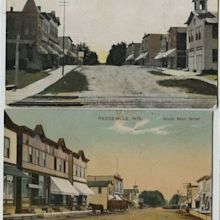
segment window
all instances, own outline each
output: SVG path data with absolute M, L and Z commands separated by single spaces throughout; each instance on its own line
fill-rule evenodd
M 218 25 L 214 24 L 216 25 L 213 25 L 212 34 L 213 35 L 213 39 L 218 39 Z
M 40 157 L 39 152 L 40 151 L 36 150 L 36 165 L 40 165 Z
M 33 161 L 33 151 L 32 147 L 29 147 L 28 152 L 28 162 L 32 163 Z
M 4 177 L 4 199 L 10 200 L 14 198 L 14 180 L 13 176 L 7 175 L 5 176 Z
M 66 161 L 63 161 L 63 172 L 66 173 Z
M 10 156 L 10 139 L 8 137 L 4 137 L 4 157 L 9 158 Z
M 29 189 L 28 185 L 29 183 L 29 179 L 27 178 L 22 178 L 22 190 L 21 188 L 22 192 L 22 199 L 29 198 Z M 24 173 L 28 176 L 29 176 L 29 173 Z
M 57 159 L 58 158 L 54 157 L 54 170 L 57 170 Z
M 218 61 L 218 49 L 213 49 L 213 63 L 217 63 Z
M 44 152 L 42 152 L 43 166 L 46 167 L 46 153 Z
M 99 187 L 98 190 L 98 194 L 101 194 L 102 192 L 102 187 Z
M 193 42 L 194 38 L 193 34 L 193 30 L 190 30 L 188 33 L 188 40 L 189 42 Z

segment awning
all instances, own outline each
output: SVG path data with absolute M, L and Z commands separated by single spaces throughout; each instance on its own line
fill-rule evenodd
M 192 200 L 196 201 L 200 201 L 200 196 L 198 195 Z
M 163 57 L 165 58 L 168 57 L 174 57 L 176 52 L 176 48 L 172 49 L 171 49 L 166 52 Z
M 161 52 L 157 54 L 157 57 L 156 55 L 154 59 L 157 60 L 164 58 L 164 55 L 167 53 L 165 52 Z
M 135 60 L 137 61 L 141 59 L 145 59 L 147 57 L 148 53 L 148 52 L 144 53 L 143 53 L 138 56 Z
M 52 43 L 52 47 L 59 53 L 63 53 L 63 49 L 61 48 L 59 44 Z
M 134 54 L 129 55 L 126 59 L 126 61 L 133 60 L 134 60 Z
M 4 173 L 5 175 L 9 175 L 19 177 L 28 178 L 30 177 L 25 174 L 20 170 L 16 167 L 12 165 L 4 164 Z
M 68 55 L 72 57 L 73 58 L 77 58 L 77 55 L 72 52 L 73 51 L 68 51 Z
M 45 44 L 44 47 L 47 51 L 49 55 L 50 54 L 57 55 L 58 56 L 59 55 L 57 51 L 55 50 L 50 46 Z
M 113 200 L 114 198 L 114 196 L 110 195 L 108 195 L 108 200 Z
M 79 195 L 78 191 L 75 188 L 69 181 L 70 180 L 55 177 L 51 177 L 51 185 L 50 190 L 51 194 L 62 195 L 70 195 L 72 196 L 77 195 L 75 196 Z
M 48 53 L 46 49 L 41 45 L 38 44 L 37 47 L 37 52 L 41 54 L 47 55 Z
M 73 185 L 77 190 L 79 193 L 79 195 L 94 195 L 95 193 L 90 189 L 86 183 L 82 183 L 74 182 Z
M 114 195 L 115 200 L 120 200 L 121 201 L 122 200 L 120 196 L 116 195 Z

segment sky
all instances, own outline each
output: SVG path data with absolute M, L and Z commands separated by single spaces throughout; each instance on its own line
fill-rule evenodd
M 90 159 L 88 166 L 88 175 L 112 175 L 117 173 L 116 165 L 118 159 L 118 172 L 124 180 L 125 188 L 130 188 L 135 184 L 139 185 L 140 190 L 160 190 L 167 199 L 171 198 L 178 190 L 183 194 L 185 193 L 184 184 L 190 182 L 195 184 L 198 179 L 205 175 L 211 175 L 212 159 L 212 113 L 204 111 L 152 111 L 148 110 L 144 111 L 97 111 L 87 110 L 81 111 L 77 110 L 57 109 L 8 109 L 7 112 L 13 121 L 20 125 L 25 125 L 33 129 L 38 124 L 42 124 L 46 136 L 56 141 L 62 136 L 65 140 L 67 147 L 73 151 L 84 150 L 86 157 Z
M 74 42 L 74 43 L 87 42 L 91 49 L 97 52 L 100 61 L 105 62 L 108 52 L 113 44 L 123 41 L 127 43 L 134 42 L 141 42 L 144 33 L 166 33 L 170 26 L 183 26 L 187 19 L 190 13 L 194 8 L 192 0 L 119 0 L 115 1 L 111 0 L 67 0 L 69 6 L 66 9 L 66 35 L 70 35 Z M 65 0 L 35 0 L 37 5 L 41 5 L 42 11 L 50 12 L 52 10 L 56 11 L 57 16 L 61 17 L 61 24 L 63 19 L 63 9 L 59 5 Z M 26 0 L 7 0 L 7 9 L 13 6 L 15 10 L 22 10 Z M 217 0 L 208 0 L 208 6 L 210 11 L 217 11 Z M 59 29 L 60 36 L 62 33 L 62 24 Z

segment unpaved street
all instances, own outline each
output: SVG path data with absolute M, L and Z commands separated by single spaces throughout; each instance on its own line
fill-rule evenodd
M 116 214 L 112 214 L 96 216 L 90 216 L 82 218 L 73 218 L 76 220 L 84 219 L 93 220 L 198 220 L 198 218 L 186 215 L 187 214 L 181 214 L 176 211 L 171 210 L 155 209 L 145 209 L 141 210 L 131 211 L 124 213 Z

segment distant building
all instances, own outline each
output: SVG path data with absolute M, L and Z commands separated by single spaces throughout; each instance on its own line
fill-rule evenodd
M 168 50 L 165 55 L 164 57 L 167 59 L 167 67 L 170 68 L 178 69 L 179 68 L 186 68 L 186 58 L 187 60 L 186 53 L 186 28 L 184 27 L 170 27 L 169 31 L 168 32 Z
M 124 189 L 124 198 L 128 200 L 130 203 L 132 207 L 137 208 L 139 207 L 139 190 L 137 185 L 134 185 L 132 189 Z
M 196 204 L 196 208 L 200 211 L 203 212 L 210 213 L 212 209 L 212 181 L 211 176 L 203 176 L 203 177 L 198 180 L 197 179 L 198 187 L 198 193 L 195 199 Z
M 106 209 L 107 209 L 108 205 L 108 201 L 112 198 L 113 198 L 112 192 L 112 188 L 113 184 L 111 181 L 107 181 L 95 180 L 93 181 L 88 181 L 88 185 L 90 189 L 94 192 L 94 195 L 90 195 L 88 198 L 88 204 L 90 203 L 95 204 L 99 204 L 103 205 L 103 208 Z
M 77 55 L 75 45 L 73 45 L 73 42 L 70 36 L 67 36 L 63 37 L 59 37 L 59 44 L 63 51 L 63 45 L 64 47 L 64 58 L 62 53 L 61 63 L 65 62 L 63 63 L 66 65 L 70 65 L 75 63 L 76 65 L 77 61 Z
M 7 27 L 6 34 L 7 46 L 6 48 L 7 52 L 6 57 L 7 69 L 14 68 L 15 62 L 16 45 L 16 41 L 19 42 L 19 67 L 23 69 L 27 69 L 40 70 L 48 68 L 52 68 L 58 66 L 59 62 L 60 54 L 62 51 L 59 45 L 58 36 L 58 28 L 60 24 L 60 20 L 56 16 L 54 10 L 50 13 L 41 12 L 41 8 L 39 5 L 38 8 L 33 0 L 27 0 L 27 1 L 22 11 L 14 11 L 12 7 L 7 13 Z
M 188 207 L 191 209 L 196 209 L 198 206 L 199 205 L 197 201 L 196 202 L 196 198 L 198 193 L 198 186 L 196 185 L 188 184 L 187 187 L 187 197 Z
M 166 53 L 168 49 L 168 34 L 163 34 L 162 36 L 161 34 L 160 45 L 160 52 L 156 55 L 155 60 L 158 60 L 158 66 L 163 67 L 167 67 L 167 64 Z
M 160 49 L 160 44 L 161 34 L 145 34 L 142 40 L 142 42 L 140 47 L 139 56 L 134 60 L 140 65 L 155 66 L 157 62 L 154 58 L 159 53 Z
M 114 199 L 118 199 L 118 200 L 122 199 L 124 195 L 124 191 L 123 180 L 120 175 L 100 176 L 89 176 L 91 175 L 87 176 L 87 180 L 88 182 L 95 181 L 108 181 L 112 182 L 113 186 L 112 185 L 112 190 L 111 194 L 116 198 Z
M 204 72 L 210 72 L 217 71 L 218 67 L 218 17 L 217 12 L 208 12 L 207 0 L 193 0 L 195 6 L 193 12 L 191 12 L 189 17 L 186 23 L 187 25 L 187 47 L 188 67 L 190 71 L 195 71 L 200 73 Z
M 135 60 L 139 55 L 140 45 L 142 44 L 138 43 L 133 43 L 133 42 L 127 46 L 126 53 L 126 59 L 125 63 L 128 64 L 135 64 Z

